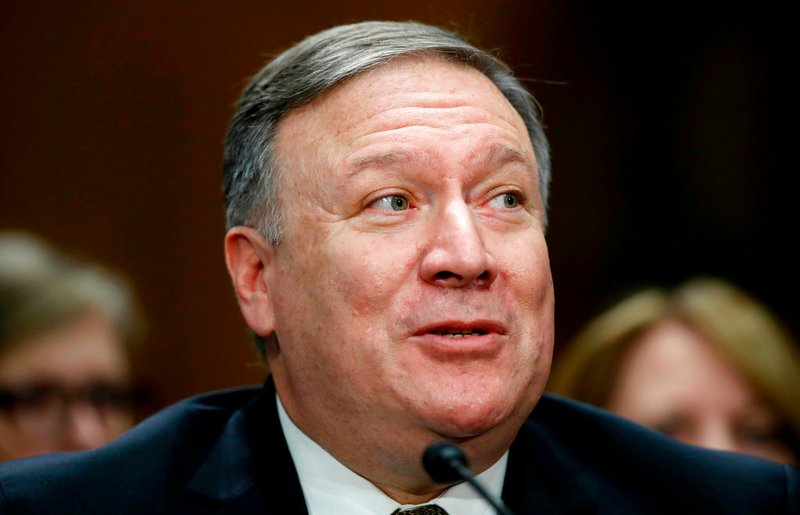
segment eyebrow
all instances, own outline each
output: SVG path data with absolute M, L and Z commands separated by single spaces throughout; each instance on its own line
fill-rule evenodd
M 518 149 L 501 143 L 495 143 L 490 148 L 488 152 L 477 156 L 475 162 L 480 168 L 488 167 L 493 165 L 511 163 L 519 163 L 533 171 L 533 163 L 529 155 Z
M 416 160 L 420 160 L 429 164 L 433 161 L 430 156 L 423 152 L 397 151 L 390 151 L 388 152 L 356 159 L 346 175 L 353 176 L 368 168 L 373 167 L 385 168 L 394 166 Z
M 388 152 L 356 159 L 353 163 L 347 175 L 352 176 L 366 169 L 374 166 L 383 168 L 390 167 L 416 160 L 420 160 L 424 163 L 432 163 L 433 159 L 427 153 L 421 152 L 399 151 L 390 151 Z M 495 143 L 490 148 L 488 152 L 482 153 L 471 160 L 480 168 L 485 168 L 495 165 L 509 163 L 520 163 L 532 171 L 534 170 L 531 158 L 525 153 L 517 149 L 501 143 Z

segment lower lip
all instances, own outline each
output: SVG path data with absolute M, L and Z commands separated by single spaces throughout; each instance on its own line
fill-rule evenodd
M 496 333 L 489 333 L 475 336 L 449 337 L 433 333 L 426 333 L 426 334 L 414 336 L 413 339 L 416 342 L 425 350 L 438 355 L 451 356 L 462 356 L 477 357 L 483 355 L 491 355 L 496 353 L 501 348 L 504 337 Z

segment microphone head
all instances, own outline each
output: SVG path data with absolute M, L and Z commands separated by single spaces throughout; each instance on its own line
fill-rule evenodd
M 444 441 L 440 441 L 432 444 L 425 450 L 422 460 L 424 468 L 432 479 L 439 483 L 451 483 L 466 479 L 461 471 L 459 467 L 467 468 L 468 466 L 466 457 L 461 449 L 457 446 L 451 443 Z

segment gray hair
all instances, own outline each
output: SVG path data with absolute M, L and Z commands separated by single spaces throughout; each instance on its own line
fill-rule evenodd
M 550 177 L 549 149 L 535 99 L 513 75 L 510 69 L 500 60 L 468 43 L 458 34 L 436 27 L 414 22 L 384 22 L 370 21 L 335 27 L 306 38 L 271 61 L 254 76 L 246 87 L 236 107 L 226 138 L 223 169 L 224 175 L 223 183 L 228 227 L 243 225 L 254 227 L 272 244 L 278 244 L 282 238 L 282 212 L 278 196 L 280 167 L 275 158 L 275 138 L 277 125 L 283 116 L 293 109 L 309 104 L 327 90 L 351 78 L 387 63 L 394 58 L 411 55 L 432 55 L 472 67 L 487 76 L 503 94 L 523 119 L 532 143 L 539 172 L 539 186 L 545 225 Z

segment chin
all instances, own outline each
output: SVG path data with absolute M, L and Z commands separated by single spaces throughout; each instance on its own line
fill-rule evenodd
M 511 425 L 514 421 L 514 406 L 506 402 L 495 402 L 484 400 L 476 400 L 472 402 L 466 402 L 466 399 L 461 399 L 444 404 L 440 401 L 427 414 L 427 421 L 430 428 L 437 433 L 444 437 L 456 439 L 468 438 L 480 435 L 505 425 Z
M 530 412 L 538 397 L 536 384 L 527 378 L 523 380 L 513 380 L 509 374 L 503 375 L 494 373 L 466 374 L 454 378 L 454 374 L 440 376 L 430 381 L 421 381 L 416 385 L 402 389 L 398 392 L 407 411 L 415 412 L 417 418 L 430 430 L 443 437 L 457 439 L 469 438 L 483 434 L 498 428 L 516 431 Z

